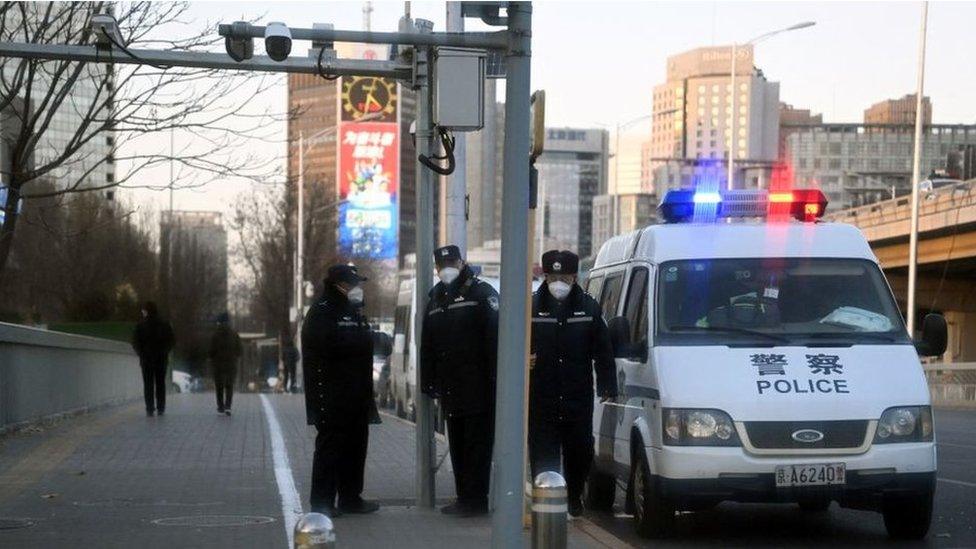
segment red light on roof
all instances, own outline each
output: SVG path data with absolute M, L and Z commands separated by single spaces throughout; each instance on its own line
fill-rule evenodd
M 790 203 L 794 201 L 794 196 L 792 192 L 772 192 L 768 195 L 768 199 L 770 203 Z

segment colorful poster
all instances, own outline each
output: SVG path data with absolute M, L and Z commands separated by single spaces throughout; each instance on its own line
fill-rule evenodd
M 399 183 L 398 163 L 399 143 L 399 132 L 397 123 L 375 122 L 356 122 L 340 124 L 339 149 L 339 251 L 346 258 L 397 259 L 398 216 L 397 199 Z

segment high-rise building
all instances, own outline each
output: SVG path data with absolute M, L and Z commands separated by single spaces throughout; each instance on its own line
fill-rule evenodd
M 607 194 L 596 196 L 593 202 L 593 218 L 592 255 L 596 255 L 601 245 L 614 236 L 629 232 L 657 222 L 657 196 L 647 193 L 636 193 L 634 194 Z
M 888 99 L 874 104 L 864 111 L 864 124 L 873 124 L 914 126 L 916 117 L 916 94 L 909 94 L 899 99 Z M 930 125 L 932 118 L 932 106 L 929 97 L 923 96 L 922 101 L 923 125 Z
M 584 257 L 590 255 L 592 248 L 593 199 L 607 184 L 608 132 L 602 129 L 546 128 L 545 152 L 537 159 L 539 200 L 536 215 L 536 241 L 542 244 L 540 248 L 552 248 L 569 249 Z
M 777 156 L 779 121 L 779 84 L 768 81 L 762 71 L 753 66 L 753 51 L 751 45 L 737 48 L 735 79 L 736 90 L 732 90 L 731 46 L 697 48 L 668 58 L 665 82 L 654 87 L 653 95 L 653 117 L 649 159 L 646 155 L 647 169 L 652 173 L 653 191 L 660 194 L 667 189 L 691 185 L 704 171 L 714 171 L 723 183 L 726 178 L 724 168 L 730 150 L 734 151 L 737 186 L 755 187 L 762 184 Z M 733 100 L 736 106 L 736 135 L 732 135 Z
M 381 315 L 391 313 L 396 291 L 396 273 L 405 256 L 415 250 L 416 218 L 416 153 L 409 127 L 416 114 L 416 98 L 412 91 L 393 80 L 373 77 L 345 77 L 330 81 L 315 75 L 289 74 L 288 79 L 288 107 L 293 114 L 288 123 L 288 162 L 289 208 L 294 217 L 299 169 L 298 141 L 301 134 L 305 139 L 304 176 L 306 188 L 306 216 L 315 216 L 319 227 L 334 227 L 335 231 L 327 231 L 317 247 L 305 250 L 305 276 L 316 284 L 332 262 L 355 262 L 371 277 L 368 290 L 380 298 L 369 302 L 368 315 Z M 384 58 L 384 46 L 338 44 L 340 56 L 347 58 Z M 307 197 L 318 190 L 327 198 L 318 211 L 309 211 Z
M 88 63 L 80 77 L 68 86 L 63 81 L 53 86 L 51 70 L 38 70 L 33 73 L 29 99 L 24 88 L 16 98 L 5 99 L 0 114 L 0 165 L 0 185 L 6 185 L 9 172 L 11 138 L 19 133 L 21 121 L 36 115 L 33 109 L 44 108 L 53 111 L 46 129 L 40 135 L 32 151 L 32 165 L 38 167 L 56 161 L 77 139 L 78 130 L 93 121 L 91 116 L 104 117 L 107 108 L 95 106 L 106 102 L 106 96 L 114 87 L 113 65 L 103 63 Z M 115 182 L 114 150 L 115 146 L 114 131 L 102 131 L 79 146 L 77 152 L 59 163 L 58 167 L 44 176 L 57 187 L 76 186 L 80 189 L 110 185 Z M 45 20 L 69 26 L 79 24 L 86 19 L 76 13 L 67 21 L 63 21 L 68 10 L 79 10 L 79 4 L 66 2 L 23 3 L 23 13 L 34 29 Z M 15 81 L 14 73 L 35 60 L 10 60 L 3 63 L 4 79 L 7 83 Z M 11 9 L 4 12 L 4 27 L 11 29 L 21 28 L 23 19 L 21 9 Z M 83 137 L 89 137 L 92 131 L 82 132 Z M 63 97 L 56 97 L 63 91 L 67 94 Z M 74 34 L 78 30 L 76 26 L 70 31 Z
M 209 211 L 163 211 L 160 219 L 161 251 L 161 280 L 168 307 L 171 311 L 190 305 L 199 316 L 191 319 L 182 319 L 202 325 L 211 322 L 220 314 L 228 310 L 228 254 L 226 229 L 223 225 L 221 213 Z
M 862 205 L 908 192 L 911 186 L 914 143 L 913 125 L 896 125 L 834 124 L 829 123 L 792 127 L 786 139 L 785 154 L 782 160 L 792 171 L 795 186 L 820 188 L 827 196 L 832 210 Z M 946 169 L 949 153 L 967 145 L 976 145 L 976 125 L 929 125 L 924 133 L 921 151 L 921 174 L 924 178 L 934 171 Z

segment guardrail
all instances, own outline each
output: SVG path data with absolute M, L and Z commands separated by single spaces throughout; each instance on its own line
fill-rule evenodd
M 969 407 L 976 408 L 976 362 L 963 362 L 959 363 L 936 363 L 922 364 L 929 387 L 933 405 L 940 406 Z
M 79 413 L 137 398 L 142 394 L 142 382 L 138 359 L 128 344 L 121 342 L 57 332 L 0 322 L 0 433 L 14 430 L 33 423 Z

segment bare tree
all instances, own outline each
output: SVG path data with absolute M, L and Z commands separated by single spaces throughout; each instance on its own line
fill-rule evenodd
M 110 55 L 129 55 L 128 46 L 175 50 L 214 48 L 221 39 L 211 26 L 203 30 L 190 28 L 184 19 L 190 4 L 186 2 L 142 2 L 119 3 L 101 2 L 7 2 L 0 4 L 0 40 L 45 44 L 94 44 L 90 23 L 93 14 L 112 13 L 119 22 L 125 53 L 107 53 L 107 63 L 0 58 L 0 123 L 4 162 L 0 169 L 6 188 L 0 232 L 0 274 L 2 278 L 12 248 L 21 200 L 141 185 L 136 179 L 142 170 L 174 159 L 184 167 L 178 186 L 201 185 L 200 172 L 206 172 L 210 178 L 225 176 L 267 176 L 275 159 L 235 154 L 234 148 L 250 138 L 268 138 L 270 113 L 242 113 L 238 107 L 267 90 L 278 81 L 278 77 L 258 76 L 251 73 L 141 65 L 113 65 Z M 174 155 L 145 146 L 144 137 L 173 129 L 194 135 L 196 145 L 183 143 Z M 107 165 L 129 165 L 127 172 L 100 180 L 91 177 Z M 48 179 L 55 183 L 54 188 L 38 189 L 37 182 Z M 226 96 L 239 97 L 241 101 L 228 104 Z

